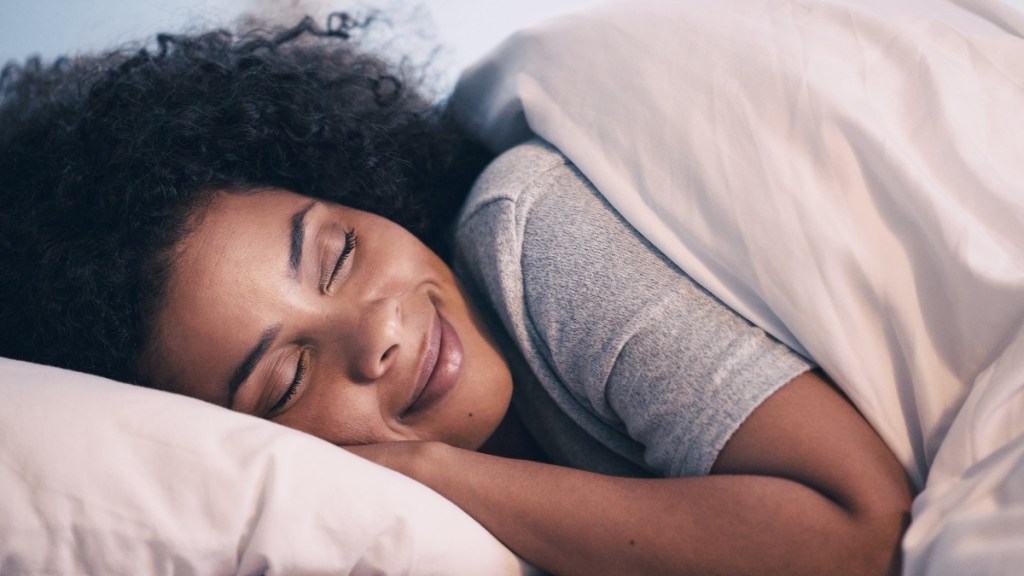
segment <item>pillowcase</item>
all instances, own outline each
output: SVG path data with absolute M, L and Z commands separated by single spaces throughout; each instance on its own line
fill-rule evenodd
M 0 357 L 0 574 L 302 574 L 517 575 L 534 572 L 459 508 L 425 486 L 304 433 L 183 396 L 132 386 L 80 373 Z

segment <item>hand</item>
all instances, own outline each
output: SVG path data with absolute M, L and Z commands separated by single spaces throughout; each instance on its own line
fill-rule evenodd
M 426 483 L 431 462 L 438 462 L 442 452 L 451 447 L 439 442 L 419 441 L 405 441 L 351 446 L 344 446 L 345 449 L 359 456 L 422 482 Z

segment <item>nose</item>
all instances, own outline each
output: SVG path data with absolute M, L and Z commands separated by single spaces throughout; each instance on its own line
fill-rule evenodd
M 403 334 L 402 311 L 400 301 L 396 298 L 387 297 L 365 303 L 360 312 L 354 326 L 352 337 L 347 339 L 351 348 L 349 358 L 350 370 L 353 380 L 358 383 L 371 383 L 383 377 L 395 362 Z

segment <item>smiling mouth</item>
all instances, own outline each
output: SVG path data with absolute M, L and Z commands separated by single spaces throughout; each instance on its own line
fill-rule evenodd
M 431 330 L 417 380 L 413 390 L 411 401 L 401 415 L 403 419 L 425 411 L 432 407 L 456 385 L 461 370 L 464 353 L 462 343 L 454 327 L 441 314 L 436 314 Z

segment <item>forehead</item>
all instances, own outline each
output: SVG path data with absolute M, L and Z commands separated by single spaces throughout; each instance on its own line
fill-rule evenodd
M 280 191 L 261 191 L 249 194 L 218 193 L 198 217 L 178 246 L 171 266 L 166 303 L 167 311 L 185 310 L 212 306 L 216 311 L 230 314 L 244 312 L 246 307 L 227 305 L 239 299 L 250 302 L 264 290 L 287 278 L 288 251 L 292 216 L 312 201 L 296 194 Z
M 217 403 L 223 403 L 232 363 L 243 357 L 262 332 L 275 321 L 274 304 L 288 297 L 289 282 L 288 267 L 291 216 L 311 201 L 307 198 L 283 191 L 261 191 L 248 194 L 218 193 L 193 221 L 187 234 L 176 248 L 162 306 L 155 319 L 150 377 L 159 386 Z
M 233 192 L 219 191 L 212 194 L 207 202 L 190 218 L 188 231 L 178 246 L 180 252 L 185 252 L 197 241 L 208 241 L 215 238 L 225 242 L 226 237 L 240 232 L 256 235 L 266 232 L 262 227 L 282 220 L 285 227 L 291 215 L 297 210 L 315 200 L 286 190 L 274 189 L 263 189 L 245 192 Z

